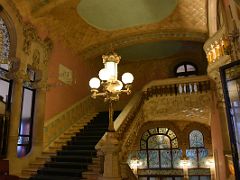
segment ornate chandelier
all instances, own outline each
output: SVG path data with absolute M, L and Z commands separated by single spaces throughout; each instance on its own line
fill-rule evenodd
M 122 93 L 126 93 L 128 96 L 131 92 L 131 85 L 134 79 L 133 75 L 131 73 L 127 72 L 122 75 L 122 81 L 118 80 L 118 63 L 120 62 L 121 56 L 118 56 L 115 52 L 111 52 L 107 54 L 102 56 L 104 67 L 104 68 L 100 70 L 98 74 L 99 78 L 95 77 L 91 78 L 89 82 L 89 86 L 91 87 L 91 91 L 92 93 L 91 97 L 95 99 L 95 98 L 99 96 L 104 97 L 104 102 L 109 102 L 109 124 L 108 131 L 112 132 L 115 131 L 113 123 L 113 110 L 112 103 L 119 100 L 119 95 Z

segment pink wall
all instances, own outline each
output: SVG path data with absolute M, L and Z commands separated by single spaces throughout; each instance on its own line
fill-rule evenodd
M 54 42 L 54 46 L 52 52 L 49 62 L 48 71 L 48 77 L 49 75 L 48 83 L 52 83 L 61 82 L 57 80 L 59 64 L 65 65 L 68 69 L 71 69 L 74 75 L 74 81 L 77 81 L 71 85 L 67 85 L 54 87 L 47 91 L 46 98 L 46 102 L 45 119 L 47 120 L 57 114 L 61 112 L 83 98 L 90 94 L 88 82 L 92 75 L 91 71 L 95 70 L 89 66 L 78 57 L 73 54 L 67 49 L 62 46 L 61 42 Z
M 212 145 L 213 153 L 217 153 L 213 156 L 215 156 L 215 161 L 218 160 L 215 163 L 216 170 L 218 171 L 219 180 L 225 180 L 227 179 L 226 174 L 226 168 L 224 153 L 222 135 L 222 131 L 220 126 L 221 122 L 220 123 L 219 115 L 217 110 L 213 105 L 212 108 L 212 116 L 211 127 Z

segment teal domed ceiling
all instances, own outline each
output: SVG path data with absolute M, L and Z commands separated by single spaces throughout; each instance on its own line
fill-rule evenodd
M 178 0 L 81 0 L 77 7 L 77 11 L 80 16 L 89 24 L 99 29 L 108 30 L 112 30 L 123 29 L 125 28 L 159 22 L 168 16 L 173 12 L 177 5 Z

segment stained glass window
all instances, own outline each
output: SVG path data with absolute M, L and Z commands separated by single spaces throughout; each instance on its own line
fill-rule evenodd
M 182 154 L 182 150 L 178 149 L 178 142 L 176 134 L 171 130 L 167 128 L 153 128 L 143 133 L 140 143 L 141 151 L 142 153 L 145 149 L 146 155 L 146 157 L 142 154 L 141 158 L 139 155 L 139 159 L 143 160 L 144 162 L 147 161 L 147 164 L 146 162 L 147 167 L 144 166 L 138 167 L 140 169 L 144 167 L 147 168 L 180 168 L 179 164 Z
M 0 64 L 0 68 L 2 68 L 8 70 L 9 66 L 8 68 L 8 60 L 10 48 L 10 42 L 9 33 L 7 27 L 4 22 L 4 21 L 0 16 L 0 58 L 1 62 L 4 62 Z
M 159 154 L 158 150 L 149 150 L 148 153 L 148 158 L 149 168 L 159 168 L 160 163 L 159 162 Z
M 148 140 L 148 148 L 151 149 L 163 149 L 170 148 L 170 140 L 167 136 L 163 135 L 153 135 L 155 136 L 151 136 Z
M 171 150 L 162 150 L 160 151 L 161 153 L 161 168 L 171 168 L 172 164 L 171 166 L 172 160 Z
M 201 132 L 197 130 L 193 130 L 189 135 L 190 148 L 191 147 L 204 147 L 203 136 Z
M 189 143 L 190 149 L 187 149 L 186 151 L 186 155 L 189 159 L 191 167 L 195 168 L 204 167 L 202 168 L 206 167 L 205 161 L 208 155 L 208 151 L 205 147 L 204 149 L 204 141 L 203 134 L 198 130 L 194 130 L 190 132 L 189 137 Z

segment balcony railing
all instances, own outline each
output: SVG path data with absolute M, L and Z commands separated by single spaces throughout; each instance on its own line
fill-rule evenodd
M 147 99 L 154 96 L 174 95 L 190 94 L 206 92 L 210 90 L 210 81 L 207 76 L 195 76 L 197 77 L 178 78 L 174 78 L 161 80 L 153 81 L 144 87 L 143 92 L 144 99 Z
M 224 25 L 222 28 L 206 41 L 204 45 L 204 50 L 207 56 L 208 63 L 211 64 L 216 62 L 222 57 L 228 55 L 230 55 L 231 51 L 231 45 L 229 39 L 229 38 L 226 33 Z

